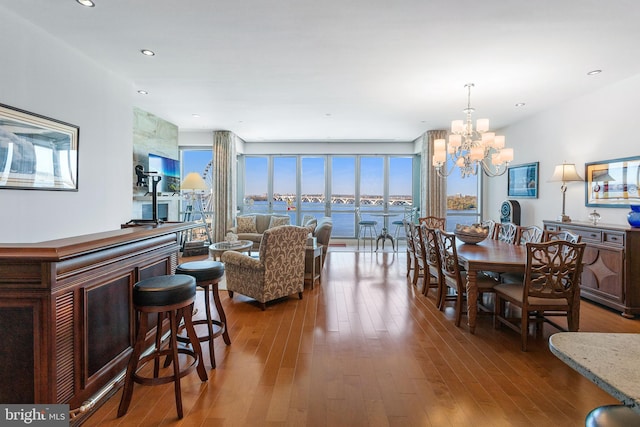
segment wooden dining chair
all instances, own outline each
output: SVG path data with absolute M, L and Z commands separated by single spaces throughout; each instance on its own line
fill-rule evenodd
M 434 216 L 427 216 L 418 218 L 418 224 L 425 224 L 427 228 L 446 230 L 446 218 Z
M 494 322 L 496 328 L 503 324 L 521 333 L 521 350 L 526 351 L 529 332 L 529 324 L 533 322 L 537 332 L 541 332 L 541 323 L 546 322 L 561 330 L 578 331 L 580 303 L 579 290 L 579 282 L 582 269 L 582 259 L 586 243 L 572 243 L 565 240 L 556 240 L 547 242 L 526 244 L 527 255 L 524 285 L 516 284 L 499 284 L 494 289 L 496 296 Z M 520 318 L 512 317 L 511 308 L 506 312 L 506 301 L 512 306 L 520 307 L 522 314 Z M 549 318 L 562 315 L 567 318 L 567 328 L 564 328 Z
M 543 236 L 543 230 L 539 227 L 535 225 L 528 226 L 516 226 L 516 230 L 515 245 L 524 245 L 529 242 L 534 243 L 541 243 Z M 524 280 L 524 273 L 518 272 L 510 272 L 506 273 L 501 273 L 499 276 L 501 282 L 506 283 L 517 283 L 522 284 Z
M 539 226 L 533 225 L 527 226 L 516 226 L 515 244 L 520 245 L 524 245 L 528 242 L 535 243 L 541 243 L 543 236 L 543 230 Z
M 542 241 L 563 240 L 568 241 L 572 243 L 581 243 L 581 236 L 564 230 L 560 231 L 544 230 L 543 235 Z
M 497 237 L 495 233 L 496 231 L 496 222 L 493 220 L 488 219 L 490 220 L 481 221 L 481 226 L 488 229 L 488 238 L 491 239 L 497 239 Z
M 436 287 L 436 305 L 439 310 L 443 311 L 446 294 L 445 290 L 444 277 L 441 270 L 441 260 L 437 241 L 436 228 L 431 228 L 427 227 L 426 223 L 420 223 L 420 228 L 425 245 L 426 261 L 431 279 L 435 286 L 423 287 L 423 294 L 427 296 L 429 288 Z
M 512 244 L 515 244 L 517 227 L 515 224 L 508 222 L 506 223 L 496 223 L 495 226 L 494 235 L 497 240 Z
M 429 289 L 436 289 L 436 305 L 438 305 L 438 300 L 440 297 L 440 282 L 441 273 L 431 268 L 432 262 L 430 258 L 432 255 L 429 245 L 429 235 L 427 227 L 422 224 L 414 226 L 416 239 L 414 245 L 416 249 L 416 256 L 421 272 L 420 276 L 422 279 L 422 292 L 426 297 Z
M 459 264 L 455 236 L 453 233 L 448 233 L 439 229 L 435 230 L 441 262 L 441 270 L 446 288 L 454 290 L 456 293 L 455 322 L 456 326 L 460 326 L 462 313 L 462 306 L 466 299 L 466 294 L 467 272 L 463 270 Z M 482 301 L 482 293 L 493 292 L 493 287 L 497 285 L 496 281 L 484 275 L 478 275 L 477 280 L 477 284 L 479 297 L 478 300 Z
M 413 245 L 415 257 L 415 265 L 414 274 L 412 282 L 414 286 L 417 286 L 419 279 L 422 279 L 424 286 L 429 280 L 427 270 L 426 257 L 424 247 L 424 243 L 422 240 L 422 235 L 419 227 L 412 222 L 409 223 L 409 224 Z
M 415 271 L 417 263 L 416 259 L 416 255 L 414 245 L 413 233 L 411 227 L 412 222 L 403 221 L 403 226 L 405 231 L 406 245 L 407 271 L 406 276 L 409 277 L 411 273 Z

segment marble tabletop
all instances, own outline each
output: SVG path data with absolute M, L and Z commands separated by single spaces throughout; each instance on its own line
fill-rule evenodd
M 627 406 L 640 414 L 640 334 L 628 333 L 561 332 L 553 335 L 549 338 L 549 345 L 551 352 L 568 365 L 580 373 Z

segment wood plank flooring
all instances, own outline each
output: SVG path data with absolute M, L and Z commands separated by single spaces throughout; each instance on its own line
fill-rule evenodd
M 552 355 L 546 346 L 549 335 L 558 331 L 548 325 L 544 326 L 543 337 L 531 338 L 530 351 L 521 353 L 519 335 L 506 328 L 494 330 L 490 316 L 480 316 L 475 335 L 454 325 L 452 305 L 442 313 L 435 308 L 433 291 L 426 297 L 406 278 L 406 254 L 330 251 L 325 264 L 321 285 L 305 288 L 303 301 L 294 296 L 268 305 L 265 312 L 247 298 L 236 294 L 232 301 L 224 291 L 221 295 L 228 322 L 232 344 L 227 347 L 221 339 L 215 339 L 217 369 L 211 370 L 206 356 L 209 380 L 201 384 L 195 372 L 182 379 L 182 393 L 185 417 L 177 421 L 172 384 L 152 387 L 135 386 L 131 406 L 126 416 L 115 418 L 122 391 L 114 395 L 85 422 L 86 426 L 406 426 L 583 426 L 586 414 L 594 407 L 617 401 Z M 581 308 L 581 331 L 640 332 L 640 321 L 625 319 L 620 314 L 583 301 Z

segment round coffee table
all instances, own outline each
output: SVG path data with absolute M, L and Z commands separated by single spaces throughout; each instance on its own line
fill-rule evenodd
M 214 260 L 218 260 L 224 252 L 228 251 L 247 252 L 251 255 L 251 250 L 253 246 L 253 242 L 248 240 L 239 240 L 235 242 L 220 242 L 214 243 L 209 246 L 209 257 Z

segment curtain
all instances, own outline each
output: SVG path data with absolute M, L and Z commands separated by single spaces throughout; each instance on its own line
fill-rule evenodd
M 212 176 L 213 178 L 213 189 L 212 194 L 213 204 L 213 222 L 212 220 L 213 242 L 223 241 L 228 229 L 234 225 L 234 219 L 236 212 L 236 191 L 237 171 L 236 148 L 236 141 L 238 137 L 232 132 L 228 131 L 214 131 L 213 138 L 213 160 L 214 164 Z
M 442 139 L 446 138 L 447 130 L 431 130 L 422 135 L 421 168 L 421 196 L 420 217 L 431 216 L 442 217 L 446 217 L 447 210 L 446 191 L 446 178 L 440 177 L 432 165 L 433 143 L 435 139 Z

